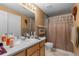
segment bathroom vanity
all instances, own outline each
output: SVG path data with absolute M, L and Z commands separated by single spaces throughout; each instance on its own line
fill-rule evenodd
M 44 47 L 45 40 L 44 40 L 40 42 L 36 44 L 35 44 L 32 46 L 24 50 L 19 52 L 16 54 L 14 55 L 19 56 L 44 56 L 45 54 L 45 45 Z
M 35 39 L 28 39 L 20 41 L 19 40 L 17 44 L 17 41 L 13 48 L 7 48 L 6 46 L 7 53 L 6 53 L 0 56 L 44 56 L 45 54 L 45 44 L 44 46 L 45 41 L 45 37 L 41 38 L 39 39 L 41 40 Z

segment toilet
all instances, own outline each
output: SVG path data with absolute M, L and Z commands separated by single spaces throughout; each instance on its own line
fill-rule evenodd
M 50 50 L 48 51 L 52 51 L 53 47 L 53 43 L 49 42 L 48 42 L 46 43 L 45 44 L 45 49 Z

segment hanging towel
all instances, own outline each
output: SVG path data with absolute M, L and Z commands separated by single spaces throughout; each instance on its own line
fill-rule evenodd
M 77 27 L 73 26 L 71 30 L 71 41 L 73 44 L 73 46 L 77 46 L 75 47 L 79 48 L 79 27 Z
M 76 27 L 74 25 L 71 29 L 71 41 L 74 47 L 75 46 L 76 46 L 77 34 Z

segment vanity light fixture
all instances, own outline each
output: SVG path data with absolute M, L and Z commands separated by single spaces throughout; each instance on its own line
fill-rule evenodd
M 34 12 L 35 12 L 36 8 L 33 4 L 29 3 L 22 3 L 23 5 Z
M 30 8 L 34 11 L 36 10 L 36 7 L 30 3 L 27 3 L 27 6 L 28 4 Z

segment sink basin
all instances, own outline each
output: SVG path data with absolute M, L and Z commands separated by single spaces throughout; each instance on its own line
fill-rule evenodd
M 32 42 L 36 42 L 40 40 L 37 39 L 26 39 L 27 42 L 31 43 Z
M 23 43 L 27 44 L 32 43 L 38 42 L 40 40 L 36 39 L 31 39 L 19 40 L 18 38 L 17 42 L 16 40 L 14 45 L 21 45 Z

